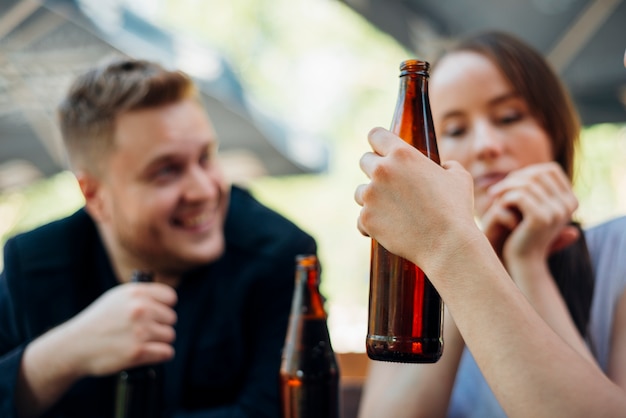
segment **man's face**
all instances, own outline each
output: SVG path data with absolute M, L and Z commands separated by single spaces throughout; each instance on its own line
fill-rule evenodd
M 212 126 L 201 106 L 194 99 L 187 99 L 176 103 L 156 108 L 128 112 L 119 116 L 116 122 L 114 146 L 109 158 L 104 163 L 104 169 L 93 197 L 86 196 L 88 208 L 100 226 L 114 261 L 125 268 L 147 267 L 163 273 L 178 274 L 193 267 L 219 258 L 224 250 L 223 228 L 227 209 L 228 189 L 216 160 L 217 143 Z

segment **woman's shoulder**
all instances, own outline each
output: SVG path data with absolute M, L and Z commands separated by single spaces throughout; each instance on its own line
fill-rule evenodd
M 595 243 L 603 245 L 614 245 L 620 243 L 626 246 L 626 216 L 620 216 L 603 222 L 599 224 L 586 228 L 585 232 L 585 236 L 589 244 L 590 243 Z
M 626 216 L 621 216 L 601 223 L 586 229 L 585 232 L 585 238 L 597 280 L 606 277 L 606 280 L 624 282 L 626 283 Z

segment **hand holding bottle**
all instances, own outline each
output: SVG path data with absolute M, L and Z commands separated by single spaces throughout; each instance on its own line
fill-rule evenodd
M 373 128 L 367 136 L 373 151 L 363 154 L 359 165 L 371 182 L 358 186 L 355 193 L 355 201 L 363 207 L 358 220 L 358 230 L 365 235 L 373 237 L 390 251 L 416 263 L 428 273 L 431 265 L 436 266 L 440 260 L 447 260 L 445 253 L 449 251 L 454 252 L 454 245 L 459 244 L 456 228 L 474 227 L 473 214 L 473 181 L 471 175 L 458 163 L 451 161 L 439 166 L 400 138 L 384 128 Z M 420 182 L 416 188 L 416 179 L 428 179 Z M 442 236 L 442 230 L 448 232 Z M 476 232 L 482 236 L 477 227 Z M 393 213 L 393 217 L 387 215 Z
M 366 350 L 369 357 L 374 360 L 419 363 L 435 363 L 441 356 L 443 345 L 443 303 L 438 293 L 422 270 L 412 262 L 388 250 L 373 238 L 372 243 L 370 265 L 370 290 Z M 429 62 L 409 58 L 400 64 L 400 79 L 398 96 L 390 130 L 436 163 L 440 161 L 428 96 Z M 428 180 L 415 177 L 414 181 Z
M 127 368 L 145 364 L 167 361 L 175 355 L 171 344 L 174 339 L 173 325 L 176 321 L 176 315 L 172 308 L 177 300 L 176 292 L 169 286 L 158 283 L 129 283 L 114 287 L 101 296 L 78 315 L 34 340 L 26 347 L 22 359 L 18 385 L 20 397 L 15 401 L 27 416 L 37 416 L 54 404 L 76 381 L 84 377 L 112 374 Z
M 145 364 L 158 363 L 171 359 L 174 354 L 171 344 L 175 337 L 173 326 L 176 321 L 176 314 L 172 308 L 176 302 L 176 292 L 169 286 L 158 283 L 127 283 L 110 289 L 77 316 L 64 325 L 68 334 L 73 336 L 80 341 L 75 354 L 76 367 L 82 370 L 82 375 L 104 375 Z

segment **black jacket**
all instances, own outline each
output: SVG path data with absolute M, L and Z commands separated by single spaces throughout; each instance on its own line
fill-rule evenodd
M 226 250 L 220 260 L 185 274 L 178 289 L 175 359 L 160 366 L 163 379 L 163 417 L 278 417 L 278 373 L 294 284 L 295 255 L 316 252 L 315 240 L 292 223 L 259 203 L 246 191 L 233 187 L 225 228 Z M 5 267 L 0 279 L 0 416 L 8 418 L 15 415 L 13 399 L 18 368 L 25 345 L 42 333 L 74 316 L 117 283 L 96 227 L 89 215 L 82 209 L 73 215 L 12 238 L 5 244 Z M 92 418 L 113 416 L 115 376 L 87 378 L 76 383 L 72 388 L 46 416 Z

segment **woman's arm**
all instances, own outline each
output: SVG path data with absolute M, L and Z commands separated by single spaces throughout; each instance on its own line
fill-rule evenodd
M 355 198 L 363 207 L 358 222 L 359 231 L 375 238 L 388 250 L 412 261 L 423 269 L 436 287 L 449 309 L 465 342 L 498 400 L 509 416 L 534 417 L 575 416 L 622 416 L 626 410 L 626 393 L 548 326 L 511 279 L 486 237 L 473 222 L 472 177 L 456 163 L 446 163 L 442 169 L 387 130 L 377 128 L 368 135 L 374 152 L 365 154 L 361 160 L 361 167 L 371 180 L 369 184 L 357 187 Z
M 560 166 L 554 162 L 530 165 L 512 172 L 505 178 L 490 188 L 491 203 L 481 218 L 482 229 L 503 262 L 508 272 L 520 289 L 547 324 L 569 344 L 595 365 L 595 360 L 576 327 L 548 266 L 548 259 L 553 252 L 569 245 L 580 237 L 579 230 L 570 223 L 578 203 L 568 179 Z
M 615 312 L 614 317 L 610 350 L 607 373 L 610 378 L 626 392 L 626 292 L 624 292 L 619 299 Z
M 448 254 L 447 258 L 455 261 L 436 265 L 429 274 L 457 321 L 458 327 L 482 372 L 498 400 L 509 416 L 534 417 L 566 416 L 570 417 L 603 416 L 622 416 L 626 410 L 626 393 L 612 382 L 594 365 L 582 356 L 549 327 L 509 278 L 496 256 L 487 245 L 479 244 L 478 239 L 473 239 L 463 250 Z M 434 277 L 446 279 L 436 281 Z

